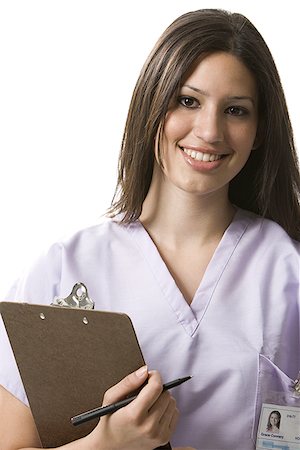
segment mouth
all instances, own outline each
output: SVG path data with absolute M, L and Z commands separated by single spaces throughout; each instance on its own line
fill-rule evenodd
M 212 162 L 217 161 L 226 157 L 228 155 L 224 154 L 220 154 L 205 152 L 197 151 L 187 148 L 180 146 L 179 147 L 180 149 L 191 158 L 197 161 L 206 162 Z

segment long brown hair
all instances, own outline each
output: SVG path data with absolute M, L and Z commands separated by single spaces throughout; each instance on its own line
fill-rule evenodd
M 258 89 L 259 105 L 259 125 L 257 135 L 257 150 L 252 152 L 246 164 L 239 174 L 229 184 L 229 195 L 231 202 L 240 207 L 251 211 L 273 220 L 282 226 L 292 238 L 300 240 L 300 176 L 292 129 L 284 95 L 279 76 L 271 54 L 265 42 L 253 24 L 243 15 L 215 9 L 205 9 L 187 13 L 176 19 L 161 36 L 145 63 L 136 84 L 130 105 L 124 132 L 119 161 L 118 180 L 116 190 L 109 213 L 112 216 L 123 212 L 123 222 L 135 221 L 141 213 L 143 203 L 149 189 L 152 177 L 154 161 L 154 143 L 158 130 L 163 127 L 164 119 L 172 100 L 180 88 L 184 76 L 195 62 L 204 54 L 222 51 L 231 53 L 240 59 L 255 77 Z

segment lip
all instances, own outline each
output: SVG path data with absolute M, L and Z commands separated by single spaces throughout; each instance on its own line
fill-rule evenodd
M 204 147 L 200 147 L 191 145 L 179 145 L 178 143 L 178 145 L 181 150 L 186 149 L 188 149 L 192 151 L 205 153 L 223 156 L 224 155 L 228 155 L 228 152 L 224 151 L 222 152 L 213 148 Z
M 223 163 L 226 158 L 229 154 L 225 153 L 217 152 L 216 150 L 191 146 L 182 146 L 178 146 L 182 156 L 187 164 L 193 169 L 200 172 L 207 173 L 215 170 L 219 168 Z M 194 151 L 222 156 L 221 158 L 214 161 L 208 161 L 210 162 L 202 161 L 193 158 L 186 153 L 185 153 L 183 149 L 188 149 Z

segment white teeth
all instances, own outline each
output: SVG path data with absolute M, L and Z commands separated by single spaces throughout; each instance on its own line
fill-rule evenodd
M 192 158 L 197 160 L 198 161 L 210 162 L 215 161 L 221 159 L 221 155 L 205 153 L 200 152 L 188 149 L 182 147 L 182 149 L 186 154 Z

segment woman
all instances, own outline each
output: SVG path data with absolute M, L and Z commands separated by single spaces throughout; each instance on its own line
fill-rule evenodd
M 294 379 L 299 371 L 299 300 L 300 180 L 290 122 L 278 74 L 269 50 L 254 26 L 243 16 L 216 10 L 200 10 L 180 16 L 162 35 L 145 64 L 134 91 L 128 115 L 120 157 L 118 184 L 109 219 L 102 224 L 82 231 L 64 242 L 54 245 L 49 252 L 11 292 L 8 298 L 29 299 L 33 302 L 49 304 L 55 296 L 64 297 L 78 280 L 84 281 L 98 309 L 126 312 L 131 317 L 147 364 L 158 370 L 164 381 L 189 374 L 194 376 L 185 387 L 174 392 L 178 408 L 168 393 L 161 395 L 161 382 L 158 372 L 150 372 L 148 385 L 144 388 L 135 403 L 100 421 L 94 431 L 80 442 L 69 443 L 65 448 L 151 449 L 171 439 L 173 446 L 191 445 L 200 450 L 249 450 L 255 448 L 255 428 L 260 401 L 256 391 L 268 370 L 275 370 L 278 377 Z M 0 434 L 7 436 L 8 443 L 19 429 L 21 434 L 8 449 L 37 445 L 30 411 L 10 394 L 27 402 L 11 360 L 7 356 L 1 369 L 2 403 L 10 413 Z M 135 373 L 107 393 L 105 403 L 121 398 L 144 382 L 149 373 L 145 370 L 139 378 Z M 180 413 L 176 429 L 173 433 L 177 419 L 177 407 Z
M 280 429 L 280 427 L 281 415 L 279 411 L 272 411 L 269 416 L 268 421 L 267 427 L 267 431 L 273 433 L 278 434 Z

